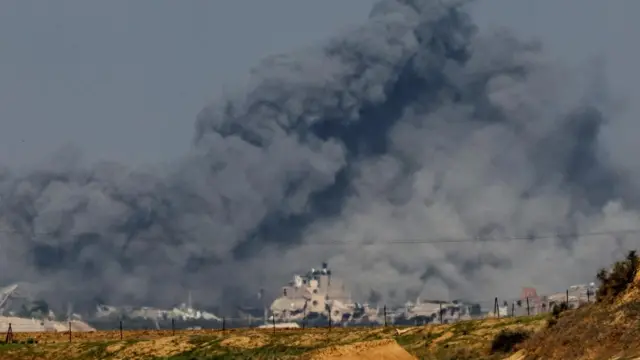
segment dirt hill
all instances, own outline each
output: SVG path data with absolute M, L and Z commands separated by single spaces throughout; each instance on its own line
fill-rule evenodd
M 522 351 L 514 358 L 529 359 L 561 359 L 565 360 L 578 359 L 640 359 L 640 275 L 637 256 L 633 253 L 628 256 L 627 260 L 618 262 L 609 273 L 609 277 L 605 279 L 599 289 L 598 302 L 576 310 L 564 311 L 556 319 L 551 319 L 547 328 L 537 333 L 530 339 L 523 344 Z M 635 261 L 629 258 L 635 256 Z

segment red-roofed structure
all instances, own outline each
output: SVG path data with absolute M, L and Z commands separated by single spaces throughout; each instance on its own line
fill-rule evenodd
M 537 292 L 535 288 L 527 287 L 523 287 L 521 295 L 521 299 L 524 300 L 528 299 L 538 298 Z

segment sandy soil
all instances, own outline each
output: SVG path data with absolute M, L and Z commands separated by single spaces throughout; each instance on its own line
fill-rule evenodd
M 365 360 L 369 359 L 390 360 L 414 360 L 416 359 L 393 340 L 389 339 L 372 341 L 333 347 L 321 350 L 311 355 L 309 359 L 316 360 Z
M 191 350 L 194 346 L 184 341 L 180 337 L 174 336 L 147 341 L 139 342 L 117 350 L 117 354 L 112 358 L 115 360 L 126 360 L 148 356 L 161 357 L 169 357 L 169 356 Z
M 225 339 L 220 344 L 226 347 L 232 347 L 248 349 L 256 348 L 264 346 L 267 342 L 265 338 L 259 334 L 255 333 L 248 336 L 238 336 Z

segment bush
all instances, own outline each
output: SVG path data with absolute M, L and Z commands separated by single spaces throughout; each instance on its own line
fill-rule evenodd
M 603 302 L 610 301 L 625 291 L 634 281 L 639 269 L 640 259 L 635 251 L 630 251 L 625 259 L 615 263 L 610 271 L 603 269 L 600 270 L 597 275 L 600 285 L 596 293 L 596 298 L 597 302 Z
M 563 312 L 569 309 L 568 304 L 565 302 L 563 302 L 559 304 L 555 304 L 552 309 L 552 316 L 557 319 L 560 315 Z
M 517 345 L 528 339 L 530 335 L 528 332 L 520 330 L 503 330 L 492 340 L 491 350 L 493 354 L 498 352 L 505 353 L 509 353 L 513 351 L 516 345 Z

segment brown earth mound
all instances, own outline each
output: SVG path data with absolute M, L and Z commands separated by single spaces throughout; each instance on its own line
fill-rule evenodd
M 626 359 L 637 358 L 640 354 L 640 298 L 640 272 L 636 272 L 624 290 L 612 298 L 603 300 L 576 310 L 572 310 L 561 313 L 558 319 L 551 319 L 547 328 L 534 335 L 531 339 L 524 343 L 521 353 L 524 359 L 543 359 L 547 360 L 561 359 L 566 360 Z
M 371 359 L 388 360 L 415 360 L 416 358 L 410 354 L 392 339 L 363 342 L 341 346 L 332 347 L 318 351 L 312 354 L 308 359 L 315 360 L 367 360 Z

